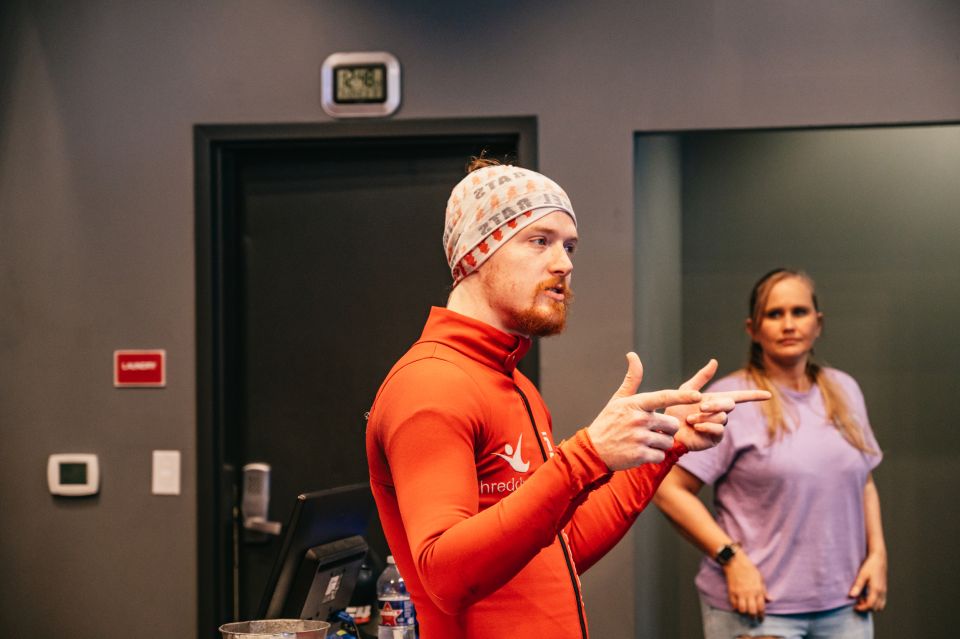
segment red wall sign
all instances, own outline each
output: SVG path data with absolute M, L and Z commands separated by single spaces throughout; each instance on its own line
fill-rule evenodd
M 166 369 L 165 365 L 166 353 L 162 348 L 153 350 L 114 350 L 114 387 L 166 387 Z

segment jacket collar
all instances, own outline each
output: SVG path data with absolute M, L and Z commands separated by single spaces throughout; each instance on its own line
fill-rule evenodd
M 530 338 L 506 333 L 483 322 L 441 307 L 432 307 L 422 334 L 418 342 L 440 342 L 487 366 L 511 376 L 520 360 L 528 351 L 532 343 Z

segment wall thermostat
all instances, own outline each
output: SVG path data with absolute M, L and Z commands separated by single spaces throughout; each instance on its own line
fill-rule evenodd
M 395 113 L 400 103 L 400 65 L 396 57 L 387 52 L 347 52 L 331 54 L 323 63 L 321 70 L 321 104 L 326 113 L 334 117 L 383 117 Z
M 48 484 L 51 494 L 62 496 L 87 496 L 96 494 L 99 490 L 99 467 L 97 454 L 66 453 L 49 455 L 47 473 Z

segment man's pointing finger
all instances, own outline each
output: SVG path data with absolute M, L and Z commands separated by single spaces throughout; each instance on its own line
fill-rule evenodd
M 755 389 L 746 390 L 728 391 L 716 393 L 717 396 L 729 398 L 738 403 L 769 400 L 771 397 L 771 393 L 767 391 Z
M 634 396 L 639 407 L 643 410 L 648 411 L 652 411 L 677 405 L 695 404 L 701 401 L 702 396 L 699 391 L 691 390 L 679 390 L 668 389 L 640 394 Z

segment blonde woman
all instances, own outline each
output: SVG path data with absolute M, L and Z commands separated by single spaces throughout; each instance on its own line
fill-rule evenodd
M 711 392 L 755 387 L 772 392 L 771 401 L 745 405 L 729 415 L 726 435 L 717 448 L 685 455 L 665 478 L 654 500 L 660 509 L 705 554 L 695 581 L 700 593 L 705 639 L 729 639 L 736 636 L 831 637 L 850 639 L 867 639 L 873 636 L 872 612 L 882 610 L 886 603 L 887 563 L 878 492 L 870 474 L 882 457 L 868 421 L 864 398 L 855 380 L 844 372 L 816 364 L 811 357 L 823 323 L 812 280 L 803 272 L 778 269 L 762 277 L 752 291 L 746 329 L 752 341 L 748 366 L 714 383 Z M 696 495 L 705 483 L 715 487 L 715 519 Z

